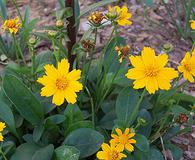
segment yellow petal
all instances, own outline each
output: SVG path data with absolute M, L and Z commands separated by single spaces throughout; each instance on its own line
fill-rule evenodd
M 148 77 L 146 84 L 146 89 L 150 94 L 154 94 L 157 89 L 158 91 L 158 83 L 156 79 L 157 78 L 151 78 L 153 77 L 149 78 Z
M 119 136 L 123 134 L 122 133 L 121 129 L 117 128 L 115 130 Z
M 41 96 L 46 96 L 47 97 L 51 96 L 55 93 L 57 89 L 55 87 L 47 85 L 48 86 L 46 86 L 41 89 Z
M 53 97 L 52 102 L 53 103 L 57 105 L 58 106 L 63 104 L 64 102 L 64 96 L 63 91 L 57 90 Z
M 129 59 L 132 65 L 137 68 L 144 68 L 144 66 L 141 56 L 130 56 Z
M 72 91 L 73 89 L 74 92 L 78 92 L 83 89 L 83 85 L 77 81 L 70 81 L 69 85 L 69 89 L 70 87 Z
M 168 55 L 166 54 L 162 54 L 158 55 L 156 59 L 157 61 L 158 66 L 163 67 L 167 64 L 168 60 Z
M 56 69 L 53 65 L 48 64 L 44 66 L 45 72 L 46 74 L 52 78 L 53 77 L 57 77 L 58 73 Z
M 71 80 L 75 80 L 75 81 L 79 79 L 80 79 L 81 75 L 81 70 L 77 70 L 76 69 L 72 70 L 72 71 L 68 73 L 67 78 Z
M 120 143 L 116 146 L 116 150 L 119 152 L 122 152 L 124 150 L 125 146 L 124 144 Z
M 108 152 L 110 151 L 110 146 L 108 144 L 104 143 L 101 145 L 102 150 Z
M 126 128 L 124 134 L 127 135 L 129 134 L 130 130 L 129 128 Z
M 133 144 L 137 143 L 136 142 L 136 140 L 135 139 L 131 139 L 127 141 L 130 143 Z
M 155 52 L 152 48 L 148 47 L 144 47 L 141 53 L 142 57 L 142 59 L 145 65 L 148 66 L 154 65 L 155 61 Z
M 65 92 L 64 95 L 64 96 L 68 103 L 75 104 L 76 102 L 76 100 L 77 96 L 75 92 L 69 89 L 65 89 L 67 90 L 63 92 Z
M 126 75 L 127 78 L 132 79 L 141 79 L 145 77 L 144 71 L 136 68 L 132 68 L 134 69 L 129 69 L 127 74 Z
M 148 78 L 141 78 L 143 79 L 138 79 L 133 82 L 134 86 L 133 88 L 135 89 L 139 89 L 144 88 L 146 84 L 146 79 Z
M 126 144 L 125 147 L 128 151 L 133 152 L 134 151 L 134 147 L 130 144 Z
M 99 151 L 98 153 L 97 151 L 97 158 L 102 160 L 106 160 L 107 156 L 107 153 L 103 151 Z
M 61 76 L 62 76 L 66 75 L 69 71 L 70 64 L 69 64 L 67 59 L 63 59 L 63 60 L 60 61 L 62 62 L 58 62 L 58 70 Z

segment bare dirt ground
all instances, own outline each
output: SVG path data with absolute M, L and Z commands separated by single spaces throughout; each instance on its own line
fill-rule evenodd
M 133 15 L 132 20 L 134 25 L 126 27 L 120 27 L 120 35 L 126 38 L 128 43 L 131 47 L 131 52 L 135 53 L 139 52 L 144 46 L 150 46 L 156 50 L 158 54 L 161 52 L 164 44 L 172 44 L 174 48 L 174 52 L 170 53 L 170 57 L 172 64 L 176 66 L 182 58 L 186 52 L 191 49 L 192 45 L 192 41 L 189 39 L 184 39 L 179 36 L 166 11 L 164 7 L 157 1 L 154 6 L 149 12 L 149 18 L 156 23 L 152 23 L 144 17 L 144 10 L 142 5 L 135 0 L 121 0 L 120 5 L 127 5 Z M 39 18 L 40 20 L 38 26 L 52 25 L 55 23 L 54 12 L 58 7 L 56 0 L 43 0 L 39 1 L 33 0 L 17 0 L 18 5 L 21 12 L 23 13 L 26 5 L 30 5 L 30 18 Z M 184 149 L 184 160 L 195 160 L 195 130 L 193 127 L 193 132 L 189 134 L 178 137 L 173 141 Z M 103 30 L 99 31 L 98 38 L 97 46 L 101 50 L 104 43 L 110 33 L 110 26 L 106 26 Z M 79 36 L 82 36 L 83 32 L 87 29 L 87 17 L 82 17 L 81 21 L 80 30 Z M 10 17 L 14 17 L 16 15 L 16 11 L 11 3 L 8 3 L 8 13 Z M 80 0 L 81 10 L 96 0 Z M 185 91 L 190 94 L 195 96 L 195 84 L 193 84 Z M 104 11 L 108 8 L 101 8 L 102 11 Z M 172 159 L 170 155 L 169 157 L 170 160 Z

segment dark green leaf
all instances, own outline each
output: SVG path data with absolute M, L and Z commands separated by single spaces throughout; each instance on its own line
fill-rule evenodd
M 139 93 L 133 89 L 128 87 L 128 88 L 125 89 L 121 91 L 121 92 L 118 96 L 116 102 L 116 113 L 118 120 L 122 121 L 128 126 L 136 119 L 132 119 L 132 121 L 130 121 L 132 117 L 131 117 L 135 107 L 139 99 Z
M 58 114 L 50 116 L 45 119 L 45 124 L 48 120 L 51 121 L 56 124 L 60 124 L 60 123 L 64 122 L 65 118 L 65 116 L 60 114 Z
M 136 144 L 135 145 L 140 151 L 144 152 L 148 152 L 149 150 L 149 142 L 146 137 L 140 134 L 136 134 L 135 138 L 136 140 Z
M 164 160 L 163 156 L 159 150 L 153 147 L 152 147 L 149 152 L 149 159 L 147 160 Z
M 0 119 L 2 119 L 10 129 L 11 132 L 16 136 L 18 136 L 16 129 L 14 117 L 12 111 L 8 105 L 6 104 L 1 100 L 0 101 Z
M 76 147 L 80 152 L 80 158 L 84 158 L 89 156 L 95 153 L 99 150 L 101 145 L 104 141 L 104 137 L 98 132 L 92 129 L 88 128 L 83 128 L 75 130 L 68 135 L 63 143 L 67 145 Z
M 6 95 L 9 99 L 14 105 L 20 114 L 28 121 L 34 125 L 39 125 L 43 120 L 43 107 L 37 99 L 29 89 L 18 79 L 14 76 L 10 75 L 5 75 L 4 79 L 3 80 L 3 88 L 5 92 Z
M 55 149 L 56 156 L 57 160 L 77 160 L 79 159 L 80 151 L 74 147 L 72 146 L 68 146 L 64 145 L 62 146 L 61 146 Z
M 112 129 L 114 125 L 114 120 L 116 119 L 116 115 L 115 111 L 112 111 L 106 114 L 105 115 L 99 122 L 100 127 L 102 127 L 104 129 L 112 130 Z
M 51 160 L 53 155 L 54 150 L 54 146 L 51 144 L 47 146 L 36 151 L 33 156 L 32 159 L 33 160 Z
M 24 143 L 22 144 L 18 147 L 17 148 L 14 154 L 12 155 L 11 160 L 31 160 L 35 152 L 39 149 L 40 149 L 40 147 L 34 144 Z
M 39 124 L 41 125 L 36 126 L 33 131 L 33 140 L 36 142 L 38 142 L 40 139 L 44 131 L 44 125 L 43 124 Z

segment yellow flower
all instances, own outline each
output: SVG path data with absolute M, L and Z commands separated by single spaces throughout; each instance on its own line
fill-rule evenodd
M 108 12 L 109 17 L 113 17 L 115 18 L 116 16 L 116 21 L 119 25 L 123 26 L 127 25 L 131 25 L 132 23 L 133 22 L 129 20 L 132 16 L 132 14 L 128 12 L 128 8 L 125 6 L 124 5 L 121 9 L 119 6 L 110 7 L 109 5 L 108 11 L 109 9 L 109 14 Z
M 4 140 L 4 138 L 1 132 L 0 135 L 0 142 L 3 142 Z
M 125 154 L 121 153 L 122 151 L 118 146 L 117 148 L 114 144 L 110 144 L 110 147 L 108 144 L 104 143 L 103 143 L 101 147 L 102 149 L 102 151 L 99 151 L 97 154 L 97 158 L 100 160 L 121 160 L 123 158 L 127 157 Z
M 195 29 L 195 20 L 190 20 L 189 22 L 191 23 L 191 27 L 194 31 Z
M 119 58 L 119 62 L 122 63 L 122 61 L 127 55 L 129 53 L 130 47 L 129 45 L 125 45 L 127 46 L 120 47 L 116 46 L 115 49 L 118 53 Z
M 136 140 L 131 138 L 135 136 L 135 133 L 131 133 L 129 128 L 126 128 L 124 133 L 122 133 L 122 131 L 118 128 L 115 129 L 115 130 L 117 134 L 118 135 L 114 134 L 111 134 L 111 137 L 114 138 L 110 140 L 111 145 L 112 144 L 115 144 L 119 149 L 123 151 L 125 149 L 126 149 L 131 152 L 134 151 L 134 148 L 132 144 L 135 144 L 136 142 Z
M 191 82 L 195 82 L 194 78 L 195 74 L 195 57 L 194 50 L 192 56 L 191 56 L 190 52 L 187 52 L 185 56 L 181 62 L 181 65 L 179 66 L 178 67 L 179 72 L 183 73 L 184 79 L 185 79 Z
M 10 33 L 12 33 L 16 34 L 21 27 L 22 25 L 19 21 L 19 17 L 15 17 L 17 18 L 5 20 L 4 24 L 3 25 L 3 31 L 4 31 L 8 29 Z
M 7 128 L 6 127 L 5 123 L 1 122 L 0 123 L 0 132 L 1 132 L 5 129 L 3 128 Z
M 60 62 L 58 62 L 58 65 L 56 69 L 53 65 L 48 64 L 44 66 L 45 72 L 47 74 L 40 78 L 38 78 L 37 82 L 38 82 L 45 86 L 41 89 L 41 96 L 44 96 L 49 97 L 53 95 L 52 103 L 53 103 L 59 106 L 60 105 L 64 103 L 65 100 L 65 98 L 68 103 L 74 104 L 76 101 L 77 96 L 76 92 L 78 92 L 83 89 L 83 85 L 77 81 L 79 80 L 81 75 L 81 71 L 75 69 L 70 72 L 69 73 L 69 68 L 70 64 L 69 64 L 67 59 L 64 59 Z
M 155 52 L 152 48 L 148 47 L 144 47 L 143 52 L 142 50 L 141 56 L 131 56 L 129 57 L 131 64 L 136 68 L 129 69 L 127 75 L 126 73 L 127 78 L 135 80 L 133 84 L 134 84 L 134 89 L 138 89 L 146 87 L 146 89 L 150 94 L 154 94 L 158 89 L 167 90 L 169 90 L 171 87 L 170 81 L 175 78 L 178 77 L 178 73 L 172 68 L 165 67 L 168 61 L 168 55 L 166 54 L 161 54 L 157 56 L 156 57 Z

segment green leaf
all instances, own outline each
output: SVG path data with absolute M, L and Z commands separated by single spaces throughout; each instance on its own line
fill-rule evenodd
M 130 126 L 128 125 L 132 124 L 136 117 L 133 120 L 132 118 L 132 114 L 137 103 L 139 99 L 139 93 L 133 89 L 128 87 L 128 88 L 125 89 L 121 91 L 121 92 L 118 96 L 116 102 L 116 114 L 119 121 L 123 121 L 126 125 L 126 126 Z
M 75 130 L 68 135 L 63 143 L 67 145 L 76 147 L 80 152 L 80 158 L 84 158 L 89 156 L 95 153 L 99 150 L 101 145 L 104 141 L 104 137 L 98 132 L 92 129 L 88 128 L 83 128 Z
M 3 80 L 3 89 L 6 95 L 9 99 L 14 105 L 18 111 L 21 115 L 23 117 L 32 124 L 35 125 L 39 125 L 43 120 L 43 107 L 41 104 L 33 94 L 19 79 L 14 76 L 10 75 L 5 75 L 4 79 Z
M 77 160 L 79 159 L 80 151 L 74 147 L 72 146 L 68 146 L 64 145 L 62 146 L 61 146 L 55 149 L 56 156 L 57 160 Z
M 93 125 L 91 121 L 80 121 L 76 122 L 70 125 L 66 131 L 65 129 L 65 135 L 67 135 L 74 130 L 81 128 L 93 128 Z
M 108 72 L 111 72 L 116 73 L 120 68 L 118 67 L 124 67 L 125 69 L 126 65 L 125 63 L 120 64 L 119 61 L 118 53 L 115 51 L 115 47 L 118 46 L 125 45 L 125 39 L 122 37 L 116 37 L 112 39 L 109 44 L 105 47 L 106 49 L 104 55 L 105 55 L 104 58 L 103 64 L 105 68 Z
M 39 149 L 40 149 L 40 147 L 34 144 L 26 143 L 21 144 L 19 147 L 18 146 L 14 154 L 12 155 L 11 160 L 31 160 L 35 152 Z
M 146 137 L 140 134 L 136 134 L 135 138 L 136 140 L 136 144 L 135 145 L 140 151 L 144 152 L 148 152 L 149 150 L 149 142 Z
M 41 124 L 37 126 L 36 125 L 33 131 L 33 140 L 36 142 L 38 142 L 40 139 L 44 131 L 44 126 L 45 125 Z
M 5 20 L 7 19 L 7 15 L 6 6 L 6 0 L 0 0 L 0 4 L 1 14 L 0 14 L 2 19 Z
M 181 114 L 189 114 L 189 111 L 184 108 L 183 107 L 178 105 L 173 105 L 175 106 L 172 106 L 171 110 L 172 112 L 175 116 L 179 116 Z
M 159 150 L 153 147 L 152 147 L 149 152 L 149 159 L 147 160 L 164 160 L 163 156 Z
M 55 62 L 55 60 L 53 56 L 53 53 L 50 51 L 43 51 L 39 53 L 35 58 L 35 64 L 36 68 L 37 68 L 42 65 L 42 68 L 45 67 L 43 65 L 47 64 L 51 64 L 51 63 Z
M 10 130 L 14 135 L 18 137 L 18 135 L 16 129 L 14 117 L 12 111 L 8 105 L 1 100 L 0 101 L 0 119 L 3 120 L 10 129 Z
M 50 116 L 45 119 L 45 123 L 47 123 L 47 121 L 51 121 L 56 124 L 59 124 L 65 121 L 65 116 L 60 114 L 58 114 Z
M 183 150 L 177 146 L 171 143 L 167 143 L 166 145 L 165 143 L 165 147 L 171 150 L 173 157 L 173 159 L 178 160 L 182 158 L 183 154 Z
M 53 155 L 54 150 L 54 146 L 51 144 L 47 146 L 36 151 L 33 156 L 32 159 L 33 160 L 51 160 Z
M 115 111 L 112 111 L 108 113 L 104 115 L 104 116 L 99 122 L 100 127 L 102 127 L 104 129 L 112 130 L 112 129 L 114 125 L 114 120 L 116 119 L 116 115 Z
M 66 118 L 66 123 L 69 127 L 72 123 L 76 122 L 81 121 L 83 121 L 83 116 L 81 111 L 79 107 L 75 104 L 74 105 L 72 104 L 68 104 L 64 112 L 64 114 Z
M 91 5 L 90 5 L 83 10 L 81 12 L 79 18 L 89 12 L 95 9 L 108 4 L 111 3 L 119 1 L 117 0 L 102 0 L 102 1 L 95 3 L 94 3 Z

